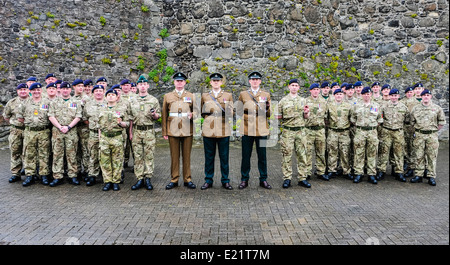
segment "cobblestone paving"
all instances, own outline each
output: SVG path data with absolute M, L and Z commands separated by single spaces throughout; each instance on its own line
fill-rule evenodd
M 37 184 L 25 188 L 19 183 L 9 184 L 9 148 L 0 149 L 0 245 L 33 244 L 59 245 L 73 243 L 92 245 L 137 244 L 177 245 L 181 244 L 210 245 L 294 245 L 303 244 L 326 245 L 354 245 L 365 244 L 371 240 L 384 245 L 411 244 L 449 244 L 449 144 L 442 144 L 439 153 L 437 187 L 432 187 L 425 182 L 420 184 L 400 183 L 389 176 L 375 186 L 365 181 L 359 184 L 340 178 L 326 182 L 313 177 L 310 181 L 312 188 L 307 189 L 294 185 L 289 190 L 282 189 L 281 161 L 279 148 L 268 148 L 269 182 L 274 188 L 268 191 L 258 186 L 256 152 L 253 152 L 250 187 L 244 190 L 238 190 L 240 179 L 240 159 L 241 151 L 238 145 L 231 148 L 231 183 L 234 187 L 233 192 L 221 188 L 217 161 L 216 168 L 215 187 L 205 191 L 199 190 L 203 182 L 203 149 L 201 145 L 193 148 L 192 161 L 193 182 L 198 186 L 196 190 L 190 190 L 182 186 L 170 191 L 164 189 L 169 180 L 169 148 L 158 144 L 153 191 L 141 190 L 133 191 L 129 188 L 136 182 L 130 168 L 126 170 L 126 177 L 120 191 L 102 192 L 102 183 L 91 187 L 66 184 L 53 188 Z M 298 183 L 295 175 L 293 183 Z

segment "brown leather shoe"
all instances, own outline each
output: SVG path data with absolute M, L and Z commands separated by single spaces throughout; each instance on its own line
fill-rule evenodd
M 248 181 L 242 181 L 240 185 L 239 184 L 239 189 L 244 189 L 248 187 Z
M 260 182 L 260 186 L 266 189 L 272 189 L 271 185 L 266 181 L 262 181 L 264 182 Z

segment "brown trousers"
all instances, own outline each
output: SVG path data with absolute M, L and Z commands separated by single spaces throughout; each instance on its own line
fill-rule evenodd
M 185 183 L 191 182 L 191 175 L 190 158 L 193 140 L 193 136 L 183 137 L 176 137 L 168 136 L 169 140 L 171 159 L 171 182 L 176 183 L 178 182 L 180 174 L 180 147 L 181 149 L 181 153 L 183 161 L 183 179 Z

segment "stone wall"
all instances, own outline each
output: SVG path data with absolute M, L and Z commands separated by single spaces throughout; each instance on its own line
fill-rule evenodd
M 286 81 L 293 77 L 300 78 L 305 93 L 310 83 L 325 81 L 353 82 L 359 79 L 369 84 L 376 80 L 401 89 L 418 82 L 433 90 L 435 102 L 441 105 L 448 116 L 449 88 L 449 8 L 447 0 L 389 0 L 383 1 L 367 0 L 294 0 L 286 1 L 264 0 L 255 1 L 203 0 L 182 1 L 178 0 L 75 0 L 65 1 L 49 0 L 0 0 L 0 104 L 4 104 L 15 95 L 14 86 L 32 76 L 37 76 L 42 83 L 46 73 L 53 72 L 65 80 L 107 77 L 111 84 L 117 83 L 123 78 L 137 79 L 140 74 L 147 74 L 152 81 L 150 93 L 160 98 L 171 89 L 171 73 L 181 71 L 189 75 L 189 89 L 195 92 L 206 91 L 209 74 L 217 71 L 227 75 L 226 89 L 236 94 L 248 85 L 247 74 L 256 69 L 264 74 L 263 86 L 272 93 L 274 99 L 280 99 L 286 92 Z

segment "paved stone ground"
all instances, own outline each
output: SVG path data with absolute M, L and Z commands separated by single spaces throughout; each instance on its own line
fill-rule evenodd
M 184 244 L 204 245 L 208 244 L 227 245 L 294 245 L 303 244 L 326 245 L 333 244 L 354 245 L 365 244 L 371 238 L 383 245 L 424 244 L 449 245 L 449 144 L 442 144 L 439 153 L 437 187 L 432 187 L 425 183 L 420 184 L 400 183 L 390 177 L 375 186 L 365 181 L 357 185 L 340 177 L 327 183 L 313 177 L 311 190 L 296 186 L 287 190 L 281 188 L 282 180 L 279 148 L 268 149 L 269 181 L 274 188 L 268 191 L 258 186 L 255 150 L 253 156 L 250 187 L 245 190 L 238 190 L 241 151 L 238 145 L 231 148 L 231 182 L 235 189 L 228 191 L 220 188 L 220 176 L 216 172 L 216 187 L 203 192 L 199 188 L 203 183 L 203 150 L 201 146 L 194 147 L 192 168 L 193 180 L 198 186 L 197 190 L 189 190 L 183 186 L 167 192 L 164 187 L 169 182 L 169 148 L 165 145 L 158 145 L 154 181 L 155 190 L 150 192 L 145 190 L 132 191 L 130 187 L 136 182 L 130 170 L 126 170 L 126 179 L 119 192 L 103 192 L 101 183 L 93 187 L 65 185 L 53 188 L 38 184 L 25 188 L 19 183 L 9 184 L 9 149 L 3 148 L 0 153 L 0 245 L 35 244 L 61 245 L 72 241 L 87 245 L 142 244 L 175 245 Z

